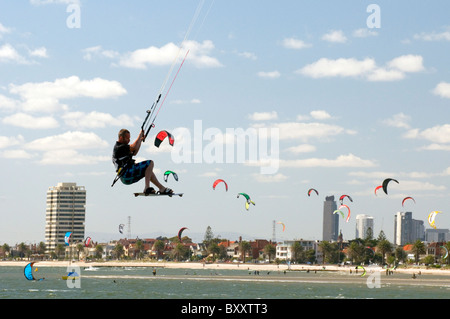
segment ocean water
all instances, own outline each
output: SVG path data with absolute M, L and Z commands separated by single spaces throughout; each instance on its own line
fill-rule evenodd
M 99 267 L 94 270 L 80 269 L 80 281 L 65 281 L 61 277 L 67 274 L 67 267 L 39 267 L 34 273 L 36 278 L 46 277 L 40 281 L 29 281 L 23 276 L 23 267 L 0 267 L 0 299 L 171 299 L 187 300 L 212 299 L 253 299 L 257 300 L 272 299 L 440 299 L 450 299 L 450 276 L 420 275 L 414 280 L 410 274 L 395 274 L 390 276 L 380 273 L 368 283 L 370 273 L 363 277 L 359 274 L 340 272 L 306 272 L 294 271 L 284 272 L 280 271 L 272 272 L 260 271 L 258 274 L 250 270 L 218 270 L 203 269 L 195 270 L 156 268 L 156 276 L 151 267 Z

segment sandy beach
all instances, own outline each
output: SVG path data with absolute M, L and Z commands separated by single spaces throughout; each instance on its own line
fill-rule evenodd
M 189 269 L 193 270 L 198 269 L 209 269 L 213 270 L 226 269 L 241 269 L 255 271 L 269 271 L 273 272 L 278 271 L 319 271 L 342 272 L 348 272 L 355 269 L 355 266 L 319 265 L 314 265 L 300 264 L 296 265 L 276 264 L 236 263 L 211 263 L 189 262 L 151 262 L 129 261 L 86 262 L 80 261 L 71 263 L 83 268 L 94 267 L 147 267 L 162 268 Z M 417 273 L 433 275 L 446 275 L 450 276 L 450 269 L 444 269 L 428 268 L 424 266 L 417 267 L 415 266 L 410 266 L 407 268 L 400 267 L 394 270 L 397 273 L 417 274 Z M 36 261 L 40 267 L 66 267 L 72 264 L 68 261 Z M 0 261 L 0 266 L 19 266 L 23 267 L 31 261 Z M 386 270 L 380 266 L 365 266 L 367 272 L 385 272 Z

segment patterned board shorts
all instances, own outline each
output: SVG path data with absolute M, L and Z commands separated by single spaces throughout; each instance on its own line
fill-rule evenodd
M 121 178 L 120 178 L 123 184 L 129 185 L 137 182 L 142 179 L 145 175 L 145 171 L 152 161 L 151 160 L 147 160 L 147 161 L 140 162 L 133 165 L 125 171 Z

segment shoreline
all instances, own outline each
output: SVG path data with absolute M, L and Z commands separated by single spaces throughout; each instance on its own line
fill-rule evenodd
M 352 265 L 341 266 L 333 265 L 318 265 L 296 264 L 292 265 L 282 264 L 256 264 L 248 263 L 244 264 L 240 263 L 212 263 L 190 262 L 153 262 L 131 261 L 116 261 L 94 262 L 88 262 L 80 261 L 72 263 L 68 261 L 35 261 L 41 267 L 67 267 L 70 265 L 76 265 L 83 268 L 94 267 L 139 267 L 162 268 L 185 269 L 194 269 L 235 270 L 268 271 L 319 271 L 342 272 L 348 272 L 356 267 Z M 396 268 L 394 272 L 410 274 L 416 273 L 436 275 L 446 275 L 450 276 L 450 269 L 427 268 L 424 266 L 410 266 L 406 268 Z M 25 267 L 30 261 L 0 261 L 0 267 L 5 266 L 16 266 Z M 366 266 L 366 271 L 377 272 L 384 272 L 387 270 L 380 266 Z

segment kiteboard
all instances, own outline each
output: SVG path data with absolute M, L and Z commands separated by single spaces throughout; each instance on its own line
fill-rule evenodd
M 164 194 L 160 193 L 146 194 L 142 192 L 140 193 L 134 193 L 135 197 L 142 196 L 147 196 L 145 197 L 154 196 L 170 196 L 168 197 L 177 196 L 182 197 L 184 193 L 172 193 Z

